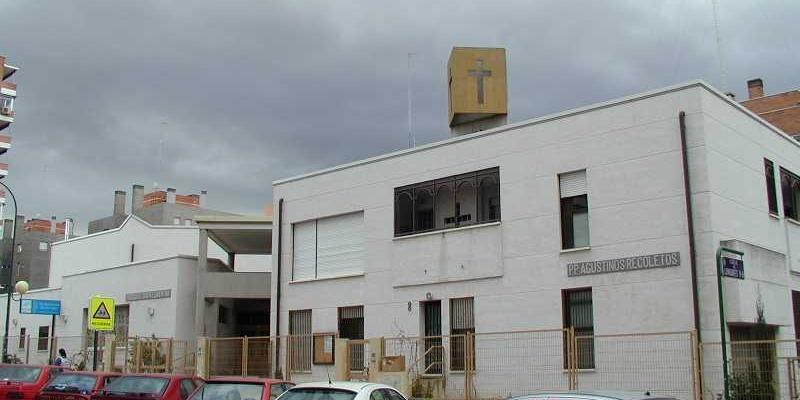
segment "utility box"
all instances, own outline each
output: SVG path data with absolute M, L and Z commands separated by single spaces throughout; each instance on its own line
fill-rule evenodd
M 453 47 L 448 63 L 449 119 L 449 125 L 455 134 L 469 133 L 505 124 L 508 111 L 505 48 L 496 48 Z

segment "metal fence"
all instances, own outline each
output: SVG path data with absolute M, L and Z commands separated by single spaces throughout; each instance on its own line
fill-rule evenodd
M 52 364 L 57 357 L 59 348 L 65 350 L 69 364 L 73 369 L 85 371 L 95 369 L 121 372 L 186 373 L 193 373 L 195 369 L 195 342 L 175 340 L 170 338 L 130 338 L 116 339 L 111 335 L 98 334 L 97 355 L 95 359 L 95 345 L 92 339 L 82 336 L 65 336 L 47 337 L 17 336 L 8 338 L 8 346 L 9 362 L 36 365 Z M 108 349 L 113 349 L 112 354 L 105 354 Z
M 269 377 L 273 375 L 272 364 L 272 349 L 276 339 L 268 337 L 230 337 L 228 338 L 209 338 L 208 361 L 209 375 L 248 376 Z

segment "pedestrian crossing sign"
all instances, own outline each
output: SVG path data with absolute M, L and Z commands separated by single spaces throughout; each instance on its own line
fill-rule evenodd
M 107 297 L 93 296 L 90 300 L 90 306 L 88 311 L 89 321 L 89 328 L 98 331 L 114 331 L 115 303 L 113 298 Z

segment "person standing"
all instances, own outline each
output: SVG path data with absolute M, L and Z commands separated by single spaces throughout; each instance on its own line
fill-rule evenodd
M 54 365 L 63 367 L 67 368 L 71 368 L 71 362 L 67 357 L 67 355 L 65 349 L 61 348 L 60 350 L 59 348 L 59 356 L 55 359 L 54 364 Z

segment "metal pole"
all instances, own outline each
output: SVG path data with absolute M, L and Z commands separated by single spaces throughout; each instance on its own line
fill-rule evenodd
M 723 251 L 743 256 L 742 252 L 721 247 L 719 247 L 716 252 L 717 274 L 718 298 L 720 321 L 720 332 L 722 352 L 723 369 L 724 399 L 726 400 L 730 400 L 729 391 L 729 378 L 726 333 L 726 318 L 724 308 L 723 275 L 722 254 Z
M 12 235 L 12 240 L 10 248 L 11 252 L 9 259 L 9 271 L 8 280 L 6 283 L 7 288 L 6 292 L 7 296 L 6 313 L 2 352 L 2 358 L 3 362 L 8 362 L 8 345 L 9 327 L 10 319 L 11 299 L 14 288 L 13 287 L 13 280 L 14 264 L 13 262 L 15 250 L 15 242 L 17 229 L 16 225 L 17 221 L 18 211 L 16 200 L 12 191 L 4 184 L 1 181 L 0 184 L 9 194 L 14 205 L 14 217 Z
M 93 350 L 93 362 L 92 371 L 96 371 L 97 369 L 97 349 L 98 335 L 98 331 L 96 330 L 94 331 Z

